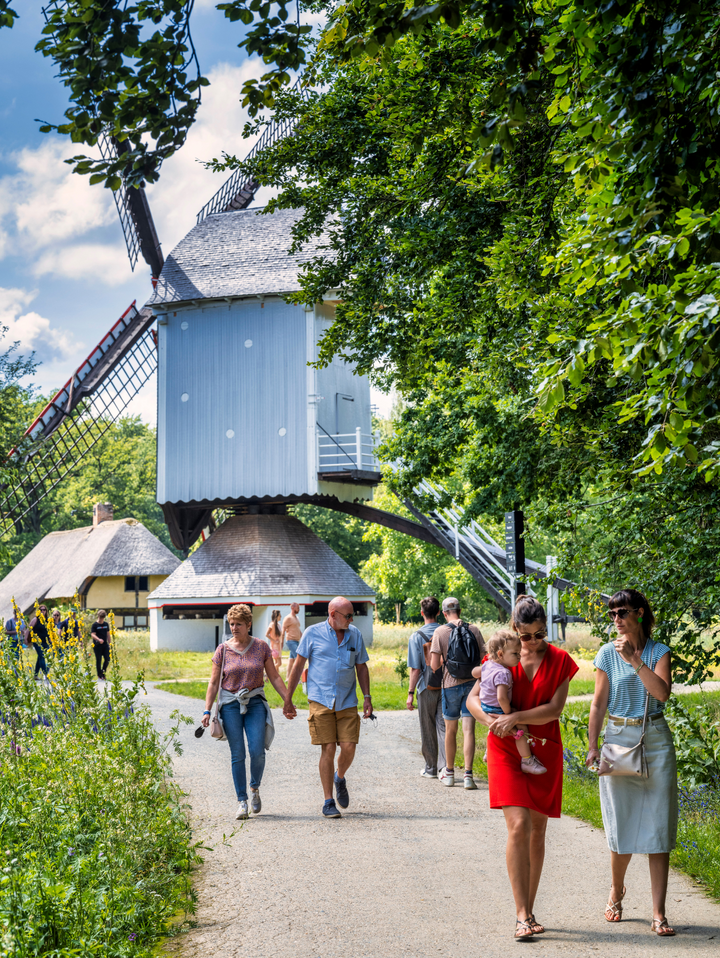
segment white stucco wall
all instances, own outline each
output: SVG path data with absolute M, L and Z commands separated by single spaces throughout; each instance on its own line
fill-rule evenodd
M 161 609 L 149 609 L 150 623 L 150 645 L 151 651 L 165 650 L 207 652 L 213 653 L 215 647 L 215 627 L 219 627 L 220 640 L 222 641 L 222 620 L 206 619 L 164 619 Z

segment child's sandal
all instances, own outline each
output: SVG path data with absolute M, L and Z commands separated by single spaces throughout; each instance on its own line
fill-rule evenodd
M 529 919 L 524 921 L 516 918 L 516 928 L 514 936 L 515 940 L 520 940 L 532 938 L 534 934 L 534 931 Z

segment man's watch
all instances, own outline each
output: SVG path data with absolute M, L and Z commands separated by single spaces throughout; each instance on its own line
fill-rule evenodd
M 364 694 L 364 699 L 370 699 L 371 697 L 371 695 L 370 694 L 366 694 L 365 696 Z

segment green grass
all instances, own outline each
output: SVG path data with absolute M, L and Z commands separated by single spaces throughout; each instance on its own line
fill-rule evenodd
M 595 684 L 594 679 L 586 679 L 582 678 L 571 680 L 569 688 L 569 696 L 592 694 L 594 691 Z

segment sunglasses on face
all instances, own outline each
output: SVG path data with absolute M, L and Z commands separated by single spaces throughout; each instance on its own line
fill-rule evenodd
M 347 620 L 349 620 L 348 621 L 353 619 L 353 614 L 345 614 L 335 610 L 334 614 L 337 615 L 341 616 Z
M 546 630 L 541 630 L 534 633 L 518 633 L 518 637 L 522 640 L 527 641 L 535 639 L 545 639 L 548 634 Z
M 620 608 L 615 610 L 610 610 L 606 613 L 610 619 L 614 621 L 616 617 L 622 620 L 632 611 L 638 611 L 625 608 Z

